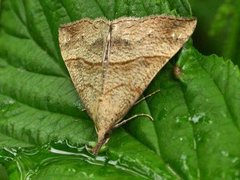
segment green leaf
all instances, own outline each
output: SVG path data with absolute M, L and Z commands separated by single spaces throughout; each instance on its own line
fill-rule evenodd
M 240 78 L 239 69 L 230 62 L 215 56 L 206 57 L 202 55 L 190 45 L 186 46 L 179 55 L 176 65 L 180 69 L 176 79 L 173 74 L 173 60 L 159 73 L 144 94 L 147 95 L 160 89 L 160 92 L 155 94 L 133 107 L 127 116 L 141 113 L 150 114 L 154 119 L 154 123 L 143 117 L 136 118 L 121 128 L 113 132 L 106 149 L 99 156 L 95 157 L 89 153 L 86 144 L 96 140 L 96 135 L 92 121 L 84 111 L 61 57 L 58 45 L 58 28 L 61 24 L 87 17 L 95 18 L 104 16 L 110 19 L 114 19 L 123 16 L 144 16 L 154 14 L 172 14 L 180 16 L 191 16 L 190 6 L 186 0 L 132 0 L 99 1 L 68 0 L 14 1 L 2 0 L 0 4 L 0 114 L 0 170 L 3 178 L 17 179 L 117 179 L 240 179 L 240 150 L 238 146 L 240 142 L 240 115 L 237 110 L 240 105 Z
M 224 57 L 231 58 L 234 63 L 240 66 L 240 59 L 238 54 L 238 50 L 240 47 L 239 45 L 240 41 L 240 22 L 240 10 L 239 12 L 240 5 L 240 1 L 226 0 L 225 0 L 218 9 L 218 10 L 214 18 L 213 22 L 209 31 L 209 35 L 215 39 L 216 43 L 222 44 L 221 45 L 221 49 L 222 53 L 221 53 Z M 225 36 L 225 38 L 224 39 L 221 37 Z
M 209 54 L 215 53 L 226 58 L 230 58 L 236 65 L 240 66 L 240 58 L 238 54 L 239 47 L 240 41 L 240 10 L 239 12 L 240 6 L 240 1 L 230 0 L 226 0 L 222 1 L 214 0 L 204 2 L 200 0 L 190 0 L 193 10 L 194 14 L 198 17 L 198 27 L 197 31 L 194 36 L 195 42 L 194 44 L 203 52 Z

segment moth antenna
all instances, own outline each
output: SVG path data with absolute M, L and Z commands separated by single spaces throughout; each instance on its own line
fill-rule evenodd
M 145 96 L 134 103 L 134 105 L 136 105 L 141 102 L 155 94 L 161 91 L 160 90 L 160 89 L 157 90 Z
M 127 119 L 123 120 L 116 124 L 115 125 L 113 128 L 117 128 L 121 126 L 131 120 L 141 116 L 144 116 L 148 118 L 152 121 L 154 121 L 153 117 L 147 114 L 137 114 L 135 115 L 134 115 Z

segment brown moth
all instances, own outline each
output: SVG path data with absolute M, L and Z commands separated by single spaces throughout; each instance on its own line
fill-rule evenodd
M 123 17 L 111 21 L 104 19 L 83 19 L 79 21 L 62 26 L 59 30 L 59 38 L 61 53 L 75 87 L 89 115 L 94 121 L 98 137 L 98 142 L 96 146 L 93 150 L 93 154 L 97 154 L 102 145 L 108 140 L 108 136 L 112 129 L 118 125 L 126 114 L 162 67 L 173 57 L 189 38 L 192 34 L 196 25 L 196 20 L 192 18 L 180 18 L 169 16 L 149 16 L 144 18 L 130 17 Z

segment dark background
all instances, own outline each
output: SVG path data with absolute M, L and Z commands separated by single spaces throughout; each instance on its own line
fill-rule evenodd
M 198 25 L 193 37 L 195 47 L 202 53 L 206 55 L 215 54 L 222 56 L 233 61 L 233 63 L 239 66 L 240 64 L 239 52 L 240 48 L 240 1 L 238 0 L 189 0 L 193 12 L 193 16 L 196 16 L 198 20 Z

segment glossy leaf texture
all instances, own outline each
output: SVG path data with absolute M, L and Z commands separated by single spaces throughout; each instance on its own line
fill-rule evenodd
M 0 179 L 78 179 L 82 178 L 89 179 L 212 179 L 235 179 L 240 178 L 240 114 L 237 109 L 240 105 L 240 77 L 239 70 L 232 63 L 216 56 L 204 56 L 188 43 L 183 49 L 156 77 L 144 94 L 147 95 L 160 89 L 160 92 L 156 93 L 133 107 L 127 117 L 141 113 L 148 114 L 155 118 L 153 122 L 143 117 L 136 118 L 119 129 L 113 132 L 105 150 L 96 157 L 90 154 L 87 145 L 96 140 L 96 134 L 92 121 L 87 115 L 83 108 L 61 57 L 58 44 L 58 29 L 60 25 L 86 17 L 94 18 L 106 16 L 109 20 L 124 16 L 145 16 L 155 14 L 162 14 L 182 16 L 191 16 L 191 9 L 187 0 L 132 0 L 100 0 L 35 0 L 16 1 L 12 0 L 2 0 L 0 7 L 0 120 Z M 177 73 L 173 73 L 173 68 L 177 69 Z

